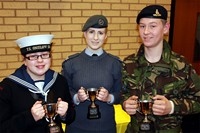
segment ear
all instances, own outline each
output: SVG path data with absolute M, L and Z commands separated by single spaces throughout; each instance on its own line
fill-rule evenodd
M 27 55 L 23 55 L 23 62 L 26 67 L 27 65 L 27 61 L 25 57 Z
M 25 60 L 24 61 L 24 65 L 27 66 L 27 64 Z
M 107 39 L 107 34 L 106 32 L 105 39 Z
M 169 31 L 170 27 L 170 23 L 169 22 L 166 22 L 165 26 L 164 24 L 164 34 L 167 34 Z

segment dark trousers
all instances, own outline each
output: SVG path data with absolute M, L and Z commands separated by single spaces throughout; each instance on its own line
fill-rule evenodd
M 184 116 L 183 118 L 182 129 L 183 133 L 200 133 L 200 113 L 196 114 L 195 114 Z

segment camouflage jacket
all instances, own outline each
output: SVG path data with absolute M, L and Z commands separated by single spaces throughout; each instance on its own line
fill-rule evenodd
M 195 113 L 200 112 L 200 79 L 190 64 L 186 61 L 184 57 L 172 51 L 171 50 L 169 45 L 164 39 L 163 46 L 163 50 L 162 57 L 160 61 L 156 63 L 150 63 L 145 59 L 144 54 L 144 45 L 141 45 L 137 54 L 131 55 L 124 59 L 123 76 L 123 86 L 122 104 L 129 96 L 135 95 L 144 97 L 148 97 L 150 95 L 157 95 L 155 94 L 163 95 L 174 103 L 174 113 L 169 115 L 161 116 L 150 115 L 149 117 L 155 124 L 155 130 L 165 130 L 175 128 L 181 125 L 183 115 Z M 128 126 L 127 131 L 130 129 L 131 132 L 138 132 L 138 122 L 144 119 L 144 116 L 137 112 L 136 114 L 131 116 L 131 121 Z

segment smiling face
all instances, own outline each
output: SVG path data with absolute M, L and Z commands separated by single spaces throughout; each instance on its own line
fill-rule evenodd
M 165 21 L 161 19 L 149 18 L 142 18 L 141 20 L 140 18 L 139 27 L 139 33 L 144 45 L 148 48 L 156 47 L 157 46 L 161 44 L 162 44 L 164 38 L 164 34 L 168 33 L 169 29 L 170 26 L 168 22 L 165 22 Z
M 30 75 L 33 80 L 43 80 L 44 78 L 44 76 L 48 69 L 50 68 L 51 64 L 51 59 L 50 52 L 46 51 L 47 52 L 38 52 L 34 53 L 26 54 L 24 61 L 24 63 L 27 67 L 27 71 L 29 75 Z M 34 60 L 30 60 L 26 57 L 29 57 Z
M 93 50 L 97 50 L 102 47 L 103 43 L 104 45 L 105 40 L 107 37 L 107 29 L 105 28 L 89 28 L 88 30 L 84 32 L 84 36 L 86 40 L 88 47 Z

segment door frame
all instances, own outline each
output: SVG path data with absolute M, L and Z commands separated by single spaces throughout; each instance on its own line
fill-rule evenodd
M 200 73 L 200 61 L 194 61 L 194 51 L 196 35 L 196 31 L 197 25 L 196 26 L 197 20 L 197 16 L 199 16 L 193 13 L 200 13 L 200 9 L 198 8 L 200 3 L 198 3 L 198 5 L 194 2 L 198 2 L 198 0 L 188 0 L 190 1 L 184 0 L 171 0 L 171 8 L 170 21 L 171 25 L 169 35 L 169 40 L 168 40 L 171 46 L 173 51 L 185 56 L 186 60 L 193 65 L 194 69 L 196 70 L 199 75 Z M 193 7 L 192 10 L 187 10 L 187 6 L 190 9 L 192 4 L 196 4 L 196 5 L 194 9 Z M 181 33 L 185 33 L 186 34 L 188 33 L 184 31 L 191 31 L 187 37 L 186 35 L 180 36 Z M 183 12 L 180 13 L 180 8 Z M 184 18 L 186 20 L 181 20 Z

